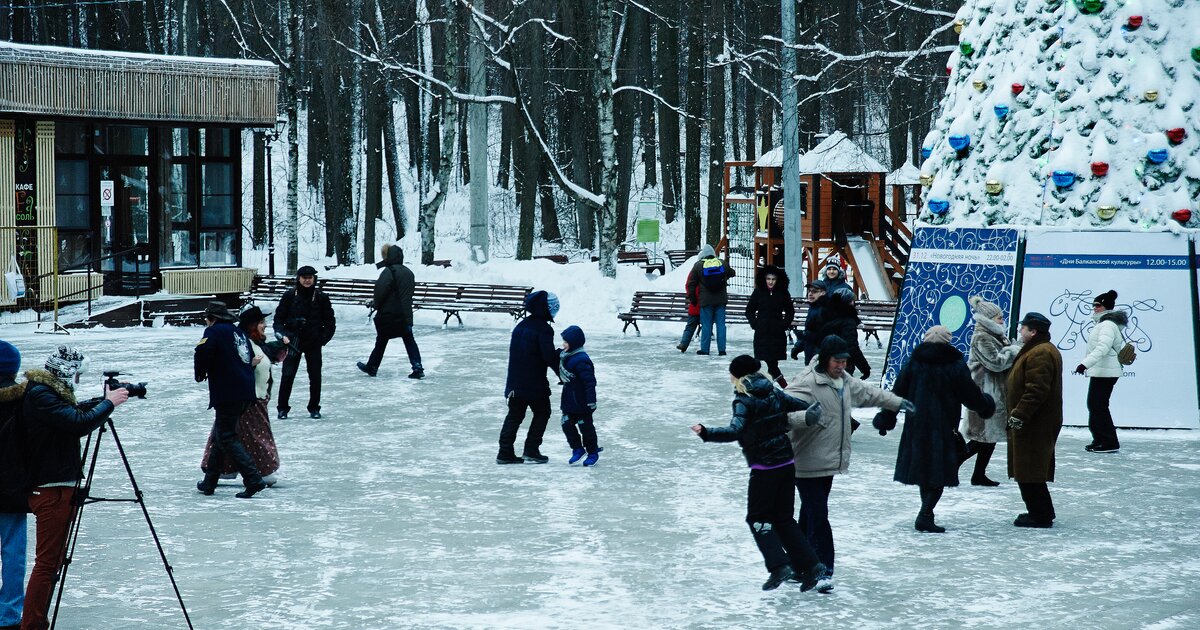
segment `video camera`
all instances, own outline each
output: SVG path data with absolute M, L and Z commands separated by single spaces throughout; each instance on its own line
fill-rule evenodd
M 106 378 L 105 383 L 109 390 L 126 389 L 130 397 L 145 399 L 147 393 L 146 382 L 135 383 L 122 383 L 115 378 L 123 373 L 117 371 L 104 371 L 103 373 Z

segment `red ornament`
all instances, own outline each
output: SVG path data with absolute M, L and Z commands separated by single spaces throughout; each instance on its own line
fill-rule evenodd
M 1012 83 L 1011 90 L 1014 95 L 1018 95 L 1024 90 L 1025 86 L 1020 83 Z
M 1143 23 L 1143 15 L 1132 15 L 1128 18 L 1127 25 L 1129 30 L 1135 30 L 1141 27 Z
M 948 66 L 946 68 L 946 75 L 949 76 L 951 75 L 953 71 L 952 67 Z
M 1109 163 L 1101 161 L 1091 162 L 1091 172 L 1096 177 L 1105 177 L 1109 169 Z
M 1192 216 L 1192 210 L 1184 208 L 1174 211 L 1171 215 L 1173 219 L 1182 224 L 1185 224 L 1189 222 Z
M 1165 132 L 1171 144 L 1177 145 L 1183 142 L 1187 135 L 1185 127 L 1175 128 L 1169 129 Z

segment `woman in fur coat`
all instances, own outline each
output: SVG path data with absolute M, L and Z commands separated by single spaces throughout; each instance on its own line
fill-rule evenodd
M 976 460 L 971 482 L 974 486 L 994 487 L 1000 484 L 986 476 L 986 470 L 997 444 L 1006 439 L 1008 414 L 1005 402 L 1007 391 L 1006 380 L 1020 346 L 1012 344 L 1006 335 L 1003 312 L 996 304 L 986 301 L 980 295 L 970 298 L 975 325 L 967 364 L 973 381 L 986 393 L 992 396 L 996 404 L 996 410 L 990 418 L 983 418 L 975 411 L 969 410 L 961 431 L 967 441 L 967 453 L 960 465 L 975 455 Z

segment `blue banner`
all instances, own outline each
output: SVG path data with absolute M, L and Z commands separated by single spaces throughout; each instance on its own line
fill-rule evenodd
M 1031 268 L 1126 269 L 1183 269 L 1188 267 L 1188 257 L 1176 255 L 1121 255 L 1099 254 L 1026 254 L 1023 266 Z

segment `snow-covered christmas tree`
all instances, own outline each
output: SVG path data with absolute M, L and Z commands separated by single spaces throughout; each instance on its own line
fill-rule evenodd
M 1200 0 L 968 0 L 956 15 L 960 49 L 951 55 L 947 69 L 950 79 L 937 122 L 923 144 L 921 176 L 929 203 L 921 218 L 929 223 L 962 225 L 1031 224 L 1138 229 L 1179 226 L 1200 227 L 1200 37 Z

